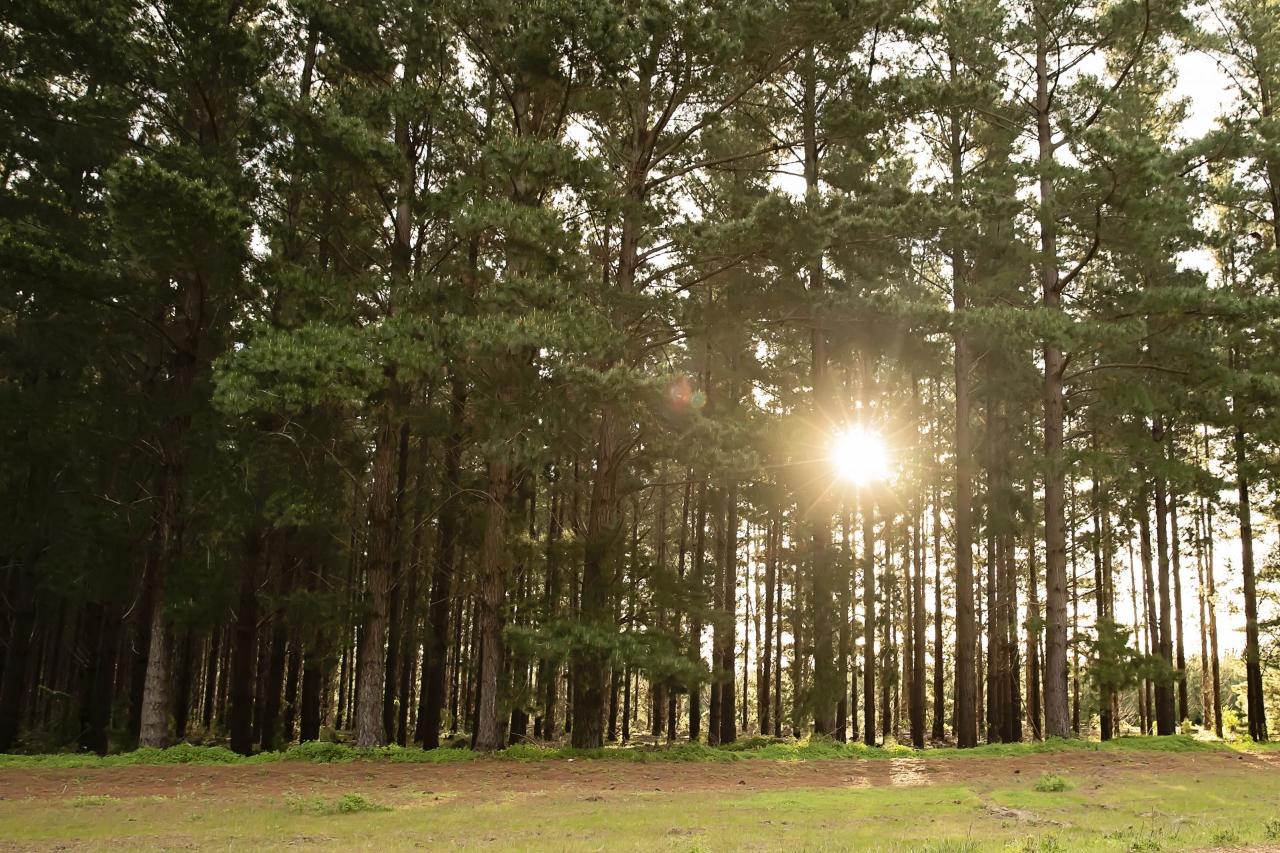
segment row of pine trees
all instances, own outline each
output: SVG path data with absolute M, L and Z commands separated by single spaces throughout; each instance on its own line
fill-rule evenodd
M 1223 732 L 1222 643 L 1244 648 L 1244 725 L 1264 741 L 1280 695 L 1279 557 L 1266 554 L 1280 504 L 1280 7 L 1270 0 L 715 0 L 29 0 L 0 12 L 0 413 L 0 750 L 78 747 L 98 751 L 200 738 L 246 753 L 324 737 L 433 746 L 459 731 L 485 751 L 532 738 L 589 747 L 639 735 L 730 743 L 739 733 L 975 743 L 1135 730 L 1173 734 L 1187 718 Z M 841 480 L 828 453 L 833 436 L 853 428 L 884 437 L 892 470 L 872 483 Z M 1216 120 L 1191 134 L 1179 88 L 1192 69 L 1217 69 Z M 1244 638 L 1220 637 L 1219 616 L 1242 609 Z

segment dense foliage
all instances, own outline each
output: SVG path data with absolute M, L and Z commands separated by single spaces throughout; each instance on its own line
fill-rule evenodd
M 1280 712 L 1280 341 L 1280 11 L 1274 0 L 929 0 L 531 0 L 28 0 L 0 12 L 0 501 L 0 749 L 111 749 L 199 740 L 245 754 L 321 739 L 434 747 L 462 732 L 481 751 L 534 739 L 588 749 L 641 736 L 731 744 L 740 733 L 974 744 L 1137 730 L 1174 735 L 1186 720 L 1265 741 Z M 1198 67 L 1216 67 L 1225 87 L 1214 122 L 1192 129 L 1177 85 Z

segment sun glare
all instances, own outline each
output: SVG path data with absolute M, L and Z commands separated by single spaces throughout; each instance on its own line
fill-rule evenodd
M 836 475 L 841 479 L 857 485 L 864 485 L 886 478 L 889 472 L 889 454 L 882 436 L 876 431 L 860 426 L 851 426 L 835 434 L 829 448 L 829 460 Z

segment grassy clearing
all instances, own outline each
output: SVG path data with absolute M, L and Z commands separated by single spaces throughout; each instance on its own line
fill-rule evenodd
M 1101 774 L 1083 770 L 1065 787 L 1041 790 L 1043 778 L 993 781 L 984 771 L 965 781 L 907 787 L 854 787 L 752 791 L 681 791 L 675 767 L 658 790 L 618 792 L 577 788 L 519 792 L 495 789 L 480 796 L 383 787 L 371 796 L 322 790 L 234 797 L 108 797 L 0 802 L 0 837 L 19 846 L 167 847 L 275 849 L 299 845 L 332 849 L 402 849 L 426 846 L 443 849 L 712 851 L 738 849 L 932 851 L 1016 851 L 1020 853 L 1071 851 L 1166 851 L 1221 846 L 1247 847 L 1280 841 L 1280 820 L 1273 815 L 1280 800 L 1280 774 L 1251 772 L 1233 762 L 1202 771 L 1148 772 L 1138 767 Z M 1109 763 L 1100 756 L 1096 770 Z
M 166 749 L 147 748 L 103 757 L 90 754 L 0 755 L 0 769 L 77 768 L 181 764 L 206 765 L 229 764 L 255 764 L 282 761 L 325 763 L 360 761 L 382 761 L 433 764 L 490 760 L 538 761 L 563 759 L 639 762 L 726 762 L 757 759 L 791 761 L 795 760 L 935 758 L 990 758 L 1074 751 L 1125 752 L 1270 751 L 1280 745 L 1205 740 L 1185 735 L 1162 737 L 1127 737 L 1106 742 L 1054 739 L 1039 743 L 995 744 L 964 750 L 946 747 L 917 750 L 904 746 L 868 747 L 860 743 L 844 744 L 831 740 L 815 738 L 798 741 L 749 738 L 721 748 L 702 744 L 614 747 L 590 750 L 522 745 L 483 755 L 466 749 L 446 748 L 431 750 L 393 746 L 363 749 L 336 743 L 310 742 L 281 751 L 241 756 L 223 747 L 182 744 Z

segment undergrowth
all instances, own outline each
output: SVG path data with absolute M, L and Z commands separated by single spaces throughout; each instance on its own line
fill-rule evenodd
M 1059 775 L 1050 773 L 1044 773 L 1034 786 L 1034 790 L 1043 793 L 1058 793 L 1070 790 L 1071 786 L 1066 779 Z
M 1249 749 L 1252 745 L 1229 744 L 1179 735 L 1166 737 L 1127 737 L 1103 743 L 1083 740 L 1053 739 L 1038 743 L 994 744 L 963 750 L 950 747 L 934 747 L 921 750 L 898 744 L 875 747 L 818 737 L 796 740 L 752 737 L 733 744 L 712 747 L 698 742 L 663 745 L 612 746 L 593 749 L 522 744 L 486 754 L 455 748 L 424 749 L 394 746 L 363 748 L 322 741 L 294 745 L 283 751 L 241 756 L 224 747 L 181 744 L 166 749 L 148 748 L 105 756 L 83 753 L 28 755 L 0 755 L 0 768 L 75 768 L 178 764 L 210 765 L 223 764 L 254 764 L 288 761 L 323 763 L 362 761 L 384 761 L 396 763 L 454 763 L 496 759 L 517 761 L 572 760 L 643 762 L 729 762 L 745 760 L 801 761 L 838 759 L 967 758 L 990 758 L 1073 751 L 1201 752 Z
M 348 814 L 362 812 L 377 812 L 392 811 L 390 807 L 376 803 L 358 793 L 347 793 L 331 803 L 318 796 L 309 796 L 285 795 L 285 806 L 288 811 L 298 814 L 319 815 Z

